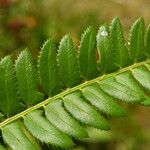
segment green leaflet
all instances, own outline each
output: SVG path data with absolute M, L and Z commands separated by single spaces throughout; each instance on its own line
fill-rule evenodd
M 82 74 L 85 78 L 90 79 L 97 76 L 98 74 L 97 66 L 96 53 L 96 36 L 93 28 L 91 27 L 89 27 L 89 29 L 88 27 L 82 36 L 80 44 L 79 55 L 79 61 L 80 69 Z
M 125 44 L 125 41 L 122 28 L 121 23 L 118 17 L 117 17 L 113 19 L 111 23 L 110 30 L 110 35 L 112 39 L 112 42 L 115 53 L 115 57 L 116 63 L 120 68 L 122 68 L 129 65 L 131 62 L 129 55 L 128 50 Z
M 49 104 L 45 107 L 45 113 L 48 120 L 55 126 L 63 132 L 69 135 L 70 136 L 72 136 L 76 138 L 83 138 L 87 137 L 87 134 L 84 128 L 80 126 L 80 124 L 68 114 L 65 110 L 62 105 L 62 100 L 60 99 L 55 101 L 54 101 Z
M 39 92 L 38 93 L 37 86 L 36 75 L 34 66 L 32 61 L 32 57 L 29 51 L 25 50 L 21 52 L 17 60 L 16 61 L 15 68 L 16 66 L 16 72 L 18 88 L 21 99 L 25 104 L 29 106 L 37 103 L 43 99 L 43 94 Z
M 15 114 L 21 110 L 21 106 L 19 102 L 19 98 L 17 93 L 15 80 L 14 67 L 13 63 L 10 57 L 11 56 L 8 56 L 4 58 L 0 61 L 0 111 L 1 111 L 8 117 L 9 117 Z
M 146 47 L 147 53 L 150 59 L 150 24 L 147 29 L 146 36 Z
M 65 87 L 72 87 L 78 84 L 80 80 L 80 76 L 79 71 L 78 62 L 75 49 L 73 43 L 73 42 L 70 36 L 69 35 L 65 35 L 67 36 L 64 36 L 60 43 L 58 54 L 59 66 L 60 72 L 60 76 L 63 83 Z
M 74 117 L 81 122 L 90 126 L 91 126 L 101 129 L 105 130 L 109 130 L 110 129 L 109 125 L 105 119 L 92 107 L 81 98 L 79 93 L 78 92 L 74 92 L 74 93 L 68 95 L 64 97 L 64 105 L 68 112 L 72 114 L 73 118 Z
M 138 102 L 140 102 L 145 100 L 145 97 L 142 95 L 141 95 L 130 87 L 128 86 L 127 88 L 127 86 L 116 81 L 117 80 L 113 77 L 111 77 L 109 78 L 104 80 L 100 82 L 100 87 L 107 93 L 115 98 L 125 101 L 129 103 Z
M 146 105 L 150 104 L 150 99 L 145 93 L 142 89 L 137 83 L 137 82 L 133 77 L 131 73 L 132 72 L 126 72 L 124 73 L 116 76 L 117 83 L 118 82 L 124 85 L 125 85 L 135 91 L 142 97 L 143 97 L 145 102 L 142 101 L 141 104 Z
M 55 94 L 56 92 L 57 94 L 59 83 L 58 76 L 58 72 L 56 58 L 56 50 L 54 45 L 54 41 L 53 43 L 52 39 L 50 39 L 46 41 L 43 46 L 41 50 L 41 52 L 39 58 L 39 73 L 41 81 L 41 83 L 43 87 L 45 92 L 50 96 Z
M 113 72 L 114 71 L 118 69 L 117 65 L 116 67 L 115 56 L 115 52 L 113 48 L 112 41 L 111 36 L 110 38 L 108 27 L 105 25 L 104 25 L 100 27 L 97 35 L 97 46 L 99 54 L 99 61 L 100 69 L 105 73 Z
M 101 111 L 109 115 L 116 117 L 124 116 L 125 115 L 125 111 L 118 105 L 114 102 L 112 97 L 111 97 L 101 90 L 99 85 L 96 83 L 94 84 L 93 84 L 83 89 L 82 90 L 83 95 L 86 99 L 88 101 L 93 105 L 99 109 Z
M 136 68 L 132 70 L 132 73 L 134 77 L 143 87 L 149 91 L 150 91 L 150 71 L 148 71 L 148 69 L 146 67 L 142 66 L 137 68 Z
M 40 148 L 33 138 L 32 137 L 25 128 L 23 124 L 19 122 L 13 122 L 6 126 L 2 129 L 2 135 L 5 142 L 9 145 L 11 149 L 16 150 L 40 150 Z
M 142 89 L 137 83 L 137 82 L 132 75 L 130 71 L 123 73 L 116 76 L 115 77 L 116 81 L 126 86 L 139 93 L 145 95 L 144 91 Z
M 143 96 L 144 101 L 143 101 L 140 103 L 147 106 L 150 105 L 150 99 L 145 93 L 142 88 L 138 85 L 136 80 L 134 79 L 132 74 L 130 73 L 132 72 L 126 72 L 124 73 L 116 76 L 117 83 L 118 82 L 124 85 L 125 85 L 130 88 L 134 91 L 136 91 L 142 98 Z
M 40 140 L 40 141 L 48 144 L 52 144 L 54 146 L 58 146 L 64 148 L 68 148 L 73 146 L 73 141 L 66 135 L 52 125 L 51 125 L 49 121 L 45 119 L 42 115 L 42 112 L 39 110 L 37 110 L 30 113 L 24 117 L 24 123 L 27 129 L 31 132 L 33 136 Z
M 135 62 L 139 62 L 146 59 L 145 51 L 144 40 L 144 20 L 141 18 L 139 18 L 132 26 L 130 31 L 129 44 L 129 50 L 131 57 L 134 63 Z

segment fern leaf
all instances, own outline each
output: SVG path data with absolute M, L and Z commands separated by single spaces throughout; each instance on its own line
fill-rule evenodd
M 101 90 L 99 85 L 96 83 L 91 85 L 83 89 L 82 90 L 83 95 L 86 99 L 88 101 L 93 105 L 99 109 L 101 111 L 109 115 L 116 117 L 124 116 L 125 115 L 125 111 L 118 105 L 113 101 L 113 98 L 108 95 L 102 90 Z
M 64 105 L 68 112 L 72 114 L 73 116 L 74 117 L 81 122 L 88 125 L 101 129 L 105 130 L 109 130 L 110 129 L 109 125 L 105 119 L 94 109 L 79 96 L 81 95 L 77 92 L 76 94 L 75 92 L 73 93 L 68 95 L 64 97 Z
M 65 110 L 62 105 L 62 100 L 60 99 L 61 100 L 54 101 L 50 103 L 50 104 L 46 106 L 45 111 L 46 116 L 49 121 L 55 126 L 63 132 L 69 135 L 70 136 L 72 136 L 76 138 L 81 138 L 79 139 L 87 137 L 87 134 L 84 128 L 80 126 L 78 122 L 69 115 L 71 114 L 68 114 Z
M 131 62 L 129 55 L 128 50 L 125 44 L 125 41 L 122 28 L 121 23 L 118 17 L 117 17 L 113 19 L 111 23 L 110 30 L 110 35 L 112 39 L 112 42 L 115 53 L 115 56 L 116 64 L 121 68 L 129 65 Z
M 141 87 L 137 84 L 137 81 L 136 81 L 131 73 L 132 72 L 126 72 L 124 73 L 116 76 L 117 83 L 118 82 L 128 87 L 134 91 L 136 91 L 139 95 L 145 99 L 144 101 L 150 101 L 150 99 L 145 93 Z M 144 104 L 143 101 L 142 103 Z M 150 78 L 150 75 L 149 76 Z
M 50 39 L 46 41 L 43 46 L 41 50 L 41 52 L 39 58 L 39 72 L 42 86 L 43 86 L 45 92 L 50 96 L 56 94 L 58 90 L 59 84 L 58 75 L 58 71 L 56 59 L 56 48 L 55 50 L 54 41 L 53 43 L 52 39 Z
M 19 98 L 17 93 L 15 81 L 14 68 L 13 62 L 12 61 L 10 57 L 11 56 L 8 56 L 6 57 L 0 61 L 0 110 L 8 117 L 9 117 L 15 114 L 19 111 L 21 110 L 21 106 L 19 102 Z
M 133 62 L 139 62 L 146 59 L 145 49 L 144 42 L 144 20 L 141 18 L 139 18 L 132 26 L 130 32 L 129 43 L 130 43 L 129 47 L 129 51 Z
M 78 84 L 80 80 L 80 76 L 79 72 L 78 61 L 77 59 L 75 50 L 72 39 L 71 38 L 69 35 L 67 35 L 61 40 L 58 53 L 59 66 L 60 70 L 60 76 L 62 81 L 65 86 L 66 87 L 70 87 L 74 86 Z
M 31 136 L 26 130 L 22 123 L 21 123 L 17 121 L 17 122 L 10 123 L 10 124 L 6 126 L 2 129 L 2 133 L 4 141 L 9 145 L 11 149 L 16 150 L 40 150 L 40 148 L 33 138 Z
M 146 47 L 147 53 L 150 59 L 150 24 L 147 29 L 146 36 Z
M 145 100 L 145 97 L 144 96 L 139 94 L 139 93 L 133 90 L 133 89 L 128 86 L 127 88 L 127 86 L 116 81 L 116 79 L 112 77 L 109 78 L 104 80 L 100 82 L 100 87 L 107 93 L 115 98 L 128 102 L 132 103 L 135 102 L 140 102 Z
M 26 50 L 23 50 L 16 61 L 16 65 L 15 63 L 16 69 L 16 73 L 19 93 L 22 101 L 28 106 L 35 104 L 43 99 L 43 94 L 39 92 L 38 93 L 37 86 L 36 75 L 34 66 L 32 60 L 31 54 Z
M 150 106 L 150 99 L 149 95 L 150 87 L 150 60 L 145 57 L 149 55 L 148 48 L 149 50 L 149 27 L 148 29 L 146 39 L 146 45 L 144 45 L 144 23 L 142 19 L 136 21 L 131 30 L 129 51 L 134 64 L 130 65 L 131 61 L 130 61 L 125 43 L 121 24 L 118 18 L 116 18 L 112 21 L 110 29 L 105 25 L 101 26 L 97 38 L 97 46 L 99 54 L 99 62 L 97 70 L 97 61 L 95 55 L 96 50 L 95 47 L 95 34 L 92 27 L 88 28 L 83 35 L 81 40 L 79 52 L 80 67 L 78 67 L 78 55 L 74 47 L 72 39 L 69 35 L 65 36 L 61 41 L 58 53 L 58 58 L 56 56 L 56 52 L 53 41 L 50 38 L 44 45 L 41 52 L 39 62 L 39 73 L 44 92 L 51 96 L 57 93 L 59 83 L 65 89 L 62 92 L 41 102 L 44 94 L 40 93 L 37 88 L 38 84 L 36 78 L 36 71 L 33 64 L 32 57 L 28 51 L 24 50 L 19 56 L 16 62 L 16 78 L 14 73 L 13 64 L 9 56 L 0 61 L 0 126 L 2 143 L 9 149 L 18 150 L 41 150 L 40 144 L 35 139 L 53 146 L 65 149 L 70 148 L 74 145 L 72 137 L 78 140 L 84 141 L 87 136 L 86 126 L 89 126 L 104 130 L 109 130 L 110 126 L 103 116 L 103 113 L 116 117 L 124 116 L 127 113 L 114 101 L 119 100 L 129 103 L 133 103 L 141 105 Z M 20 94 L 21 99 L 28 108 L 25 110 L 19 113 L 21 107 L 17 93 Z M 101 69 L 102 76 L 95 78 L 96 72 Z M 80 71 L 82 74 L 82 81 L 89 79 L 94 78 L 80 84 Z M 57 67 L 57 58 L 60 65 L 58 69 L 60 75 L 58 79 Z M 16 80 L 17 78 L 18 92 L 16 89 Z M 4 118 L 8 117 L 11 116 L 11 117 L 4 120 Z M 0 150 L 2 147 L 0 143 Z
M 96 53 L 96 40 L 95 33 L 92 27 L 88 27 L 90 28 L 87 28 L 83 35 L 81 39 L 79 53 L 80 51 L 79 59 L 80 69 L 82 74 L 85 78 L 90 79 L 97 76 L 98 74 L 97 66 Z
M 136 68 L 132 70 L 133 75 L 136 80 L 146 89 L 149 91 L 150 91 L 150 73 L 146 67 L 142 66 L 137 68 Z
M 112 72 L 118 69 L 118 66 L 116 65 L 115 58 L 115 52 L 113 48 L 112 41 L 111 37 L 110 36 L 108 27 L 105 25 L 104 25 L 100 27 L 97 35 L 97 46 L 99 54 L 99 62 L 100 70 L 101 68 L 102 72 L 107 73 Z
M 24 123 L 27 129 L 31 132 L 33 136 L 40 140 L 40 141 L 45 143 L 54 145 L 55 146 L 59 146 L 63 148 L 68 148 L 73 146 L 73 142 L 72 141 L 68 136 L 64 134 L 52 125 L 42 116 L 42 112 L 39 110 L 37 110 L 30 113 L 24 117 Z

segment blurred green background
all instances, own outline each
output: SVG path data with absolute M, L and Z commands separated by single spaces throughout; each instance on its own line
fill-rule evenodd
M 84 29 L 90 25 L 94 26 L 97 30 L 101 23 L 110 22 L 113 17 L 119 16 L 123 25 L 125 34 L 127 40 L 129 29 L 131 25 L 138 17 L 142 16 L 145 20 L 146 26 L 150 21 L 150 0 L 62 0 L 64 1 L 58 0 L 0 0 L 0 57 L 3 57 L 7 54 L 13 54 L 15 57 L 19 51 L 26 47 L 31 51 L 34 56 L 37 56 L 39 52 L 43 42 L 49 37 L 53 37 L 57 45 L 64 34 L 70 33 L 76 45 L 80 44 L 79 43 L 80 37 Z M 145 107 L 137 106 L 124 106 L 128 110 L 129 114 L 128 118 L 113 119 L 110 121 L 112 125 L 112 131 L 108 132 L 101 131 L 87 127 L 90 137 L 86 142 L 78 143 L 74 150 L 150 150 L 150 109 Z M 47 149 L 47 146 L 44 147 Z

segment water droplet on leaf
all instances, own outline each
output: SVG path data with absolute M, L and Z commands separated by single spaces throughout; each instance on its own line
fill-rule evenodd
M 101 36 L 108 36 L 108 32 L 106 31 L 102 31 L 101 34 Z

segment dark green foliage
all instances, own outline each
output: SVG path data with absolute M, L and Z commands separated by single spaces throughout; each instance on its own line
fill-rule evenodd
M 109 27 L 108 29 L 107 25 L 104 25 L 100 27 L 97 35 L 97 46 L 99 54 L 99 62 L 100 70 L 101 68 L 102 72 L 107 73 L 115 71 L 118 67 L 116 64 L 115 59 L 115 51 L 112 44 L 112 40 L 109 33 Z
M 15 114 L 19 111 L 20 111 L 21 107 L 20 103 L 19 102 L 19 97 L 17 93 L 16 84 L 15 78 L 14 65 L 12 61 L 10 56 L 8 56 L 4 58 L 0 61 L 0 110 L 8 117 L 9 117 Z
M 144 22 L 143 18 L 139 18 L 132 26 L 130 32 L 129 47 L 129 51 L 133 62 L 139 62 L 145 59 L 146 57 L 145 51 L 144 40 Z
M 127 66 L 131 63 L 127 47 L 126 46 L 125 40 L 124 37 L 122 28 L 121 23 L 118 17 L 117 17 L 113 19 L 111 23 L 110 29 L 110 33 L 112 40 L 113 47 L 115 52 L 115 59 L 117 66 L 119 66 L 121 68 Z
M 55 94 L 56 93 L 59 86 L 58 75 L 58 71 L 56 59 L 56 49 L 53 41 L 51 40 L 53 39 L 50 39 L 46 41 L 41 50 L 41 52 L 39 58 L 39 71 L 41 82 L 42 85 L 45 92 L 50 96 Z
M 64 36 L 60 43 L 58 54 L 59 65 L 60 71 L 60 75 L 62 82 L 63 83 L 65 87 L 71 87 L 77 85 L 79 83 L 80 77 L 79 71 L 78 62 L 76 54 L 76 50 L 75 50 L 73 42 L 70 36 L 71 35 L 68 35 Z
M 96 35 L 92 27 L 88 27 L 82 36 L 80 46 L 79 52 L 80 52 L 79 56 L 79 60 L 80 68 L 82 74 L 85 78 L 90 79 L 97 76 L 98 74 L 97 64 L 96 53 Z
M 146 47 L 147 53 L 150 59 L 150 24 L 147 29 L 146 36 Z
M 23 50 L 16 61 L 15 65 L 16 69 L 16 74 L 19 93 L 22 100 L 27 106 L 32 106 L 30 105 L 35 104 L 43 99 L 43 94 L 39 92 L 38 93 L 37 87 L 36 72 L 35 68 L 33 64 L 32 57 L 28 50 Z
M 4 115 L 0 112 L 0 121 L 1 123 L 4 118 Z
M 105 25 L 101 26 L 97 35 L 97 39 L 92 27 L 88 28 L 84 33 L 81 39 L 79 51 L 79 54 L 77 53 L 72 40 L 69 35 L 64 36 L 57 50 L 51 38 L 43 46 L 40 54 L 38 67 L 39 77 L 37 75 L 30 52 L 26 50 L 22 51 L 15 63 L 16 73 L 14 71 L 13 63 L 9 55 L 0 61 L 0 128 L 2 133 L 3 143 L 6 145 L 4 147 L 8 147 L 14 150 L 40 150 L 41 148 L 36 139 L 43 143 L 50 144 L 55 147 L 65 148 L 63 149 L 71 148 L 74 144 L 73 139 L 81 140 L 81 141 L 88 137 L 86 130 L 86 126 L 94 127 L 103 130 L 109 130 L 110 126 L 108 122 L 105 118 L 107 114 L 112 117 L 118 117 L 125 116 L 126 112 L 121 106 L 117 104 L 117 100 L 132 104 L 132 103 L 146 106 L 150 106 L 150 99 L 149 95 L 150 87 L 150 62 L 149 58 L 146 58 L 149 54 L 150 47 L 149 42 L 149 27 L 147 31 L 146 42 L 144 46 L 144 23 L 143 19 L 137 20 L 131 28 L 130 43 L 129 49 L 126 47 L 121 24 L 118 18 L 114 18 L 109 28 Z M 44 92 L 39 92 L 37 79 L 40 78 L 40 83 Z M 18 114 L 21 109 L 21 104 L 29 108 Z M 97 44 L 99 61 L 97 68 L 96 48 Z M 55 95 L 62 87 L 65 87 L 63 92 Z M 56 95 L 43 101 L 44 96 L 48 96 Z M 4 150 L 1 143 L 0 149 Z M 83 84 L 79 84 L 82 80 Z M 131 65 L 131 58 L 133 63 Z M 58 52 L 58 58 L 56 55 Z M 88 81 L 87 79 L 93 79 Z

